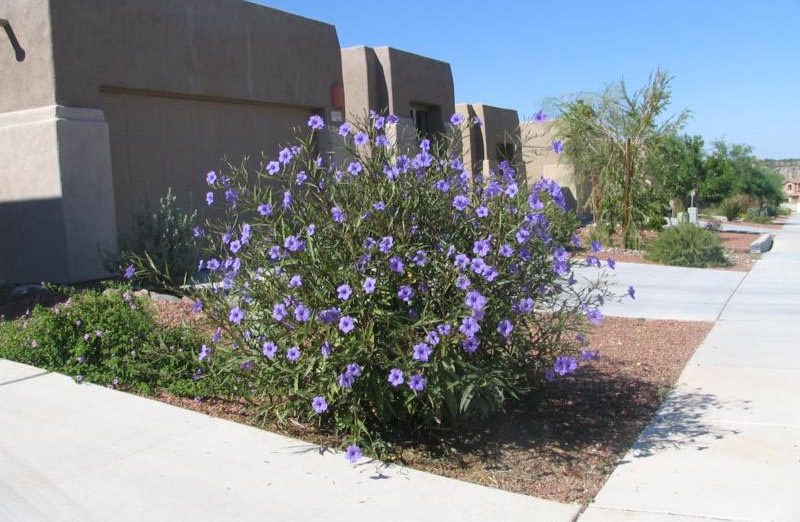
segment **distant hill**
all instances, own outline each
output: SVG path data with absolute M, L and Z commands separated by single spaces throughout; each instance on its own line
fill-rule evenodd
M 761 160 L 764 165 L 778 172 L 783 176 L 785 180 L 800 180 L 800 159 L 782 159 L 778 160 L 770 159 L 764 159 L 766 160 Z

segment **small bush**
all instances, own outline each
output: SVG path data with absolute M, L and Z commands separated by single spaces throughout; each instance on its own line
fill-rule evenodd
M 717 219 L 712 218 L 707 221 L 705 225 L 705 229 L 714 232 L 718 232 L 721 230 L 722 226 L 722 222 L 718 219 Z
M 109 271 L 117 272 L 120 266 L 133 263 L 140 267 L 136 274 L 141 282 L 160 288 L 167 288 L 185 282 L 191 274 L 195 273 L 196 265 L 200 250 L 197 239 L 200 233 L 197 223 L 197 211 L 188 212 L 179 206 L 170 188 L 164 197 L 160 198 L 158 208 L 152 210 L 147 203 L 134 213 L 134 228 L 132 233 L 120 239 L 119 255 L 112 257 L 107 264 Z
M 238 373 L 234 394 L 248 393 L 273 416 L 318 422 L 361 442 L 373 443 L 395 427 L 416 432 L 487 415 L 549 379 L 575 371 L 580 345 L 575 336 L 591 321 L 600 321 L 599 305 L 608 294 L 600 283 L 576 286 L 566 247 L 575 230 L 559 185 L 543 178 L 529 187 L 507 164 L 481 181 L 472 180 L 458 156 L 461 127 L 435 140 L 423 139 L 414 150 L 400 150 L 384 134 L 396 118 L 375 115 L 360 125 L 343 124 L 339 129 L 349 152 L 341 162 L 319 156 L 312 133 L 324 125 L 318 117 L 311 118 L 312 135 L 300 139 L 255 173 L 232 165 L 226 173 L 208 173 L 209 202 L 227 207 L 227 219 L 207 225 L 208 250 L 202 264 L 211 274 L 213 289 L 198 296 L 205 302 L 205 310 L 224 331 L 208 363 L 220 367 L 214 359 L 232 345 L 228 368 Z
M 713 232 L 688 223 L 684 223 L 664 230 L 652 243 L 647 258 L 660 263 L 671 265 L 693 267 L 726 266 L 730 264 L 725 255 L 718 236 Z
M 199 367 L 196 355 L 197 335 L 186 329 L 161 327 L 155 322 L 147 300 L 134 296 L 127 287 L 113 287 L 102 291 L 83 291 L 79 293 L 63 290 L 71 296 L 67 301 L 52 308 L 37 306 L 29 314 L 13 322 L 0 323 L 0 357 L 71 375 L 78 380 L 146 393 L 164 389 L 190 396 L 203 395 L 205 384 L 196 372 Z
M 732 221 L 738 218 L 745 213 L 751 204 L 751 200 L 749 196 L 742 194 L 731 196 L 722 201 L 719 207 L 720 212 L 730 221 Z

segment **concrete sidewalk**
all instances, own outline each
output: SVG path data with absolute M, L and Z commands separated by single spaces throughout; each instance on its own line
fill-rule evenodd
M 406 520 L 440 522 L 452 520 L 484 522 L 488 520 L 570 522 L 578 515 L 580 505 L 558 503 L 471 484 L 397 466 L 385 467 L 374 461 L 351 467 L 339 453 L 323 452 L 317 446 L 264 431 L 94 385 L 74 383 L 70 378 L 0 359 L 0 522 L 68 522 L 285 521 L 315 521 Z
M 580 522 L 684 522 L 709 520 L 754 521 L 800 521 L 800 348 L 798 324 L 800 320 L 800 216 L 795 215 L 777 236 L 774 249 L 759 260 L 726 305 L 715 327 L 690 361 L 665 404 L 612 475 L 591 506 L 581 515 Z
M 626 263 L 618 262 L 614 271 L 604 267 L 601 272 L 606 275 L 610 290 L 616 294 L 626 296 L 619 302 L 609 301 L 601 308 L 604 315 L 624 317 L 654 319 L 668 319 L 692 321 L 715 321 L 728 300 L 745 276 L 745 272 L 712 269 L 677 267 L 638 263 Z M 576 272 L 576 279 L 594 281 L 598 276 L 598 268 L 580 267 Z M 636 290 L 636 297 L 633 301 L 627 297 L 627 289 L 631 284 Z

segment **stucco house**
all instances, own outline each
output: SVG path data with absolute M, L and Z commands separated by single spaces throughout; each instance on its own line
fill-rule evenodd
M 463 133 L 463 143 L 462 147 L 465 165 L 474 173 L 486 173 L 497 169 L 499 163 L 505 160 L 516 164 L 519 174 L 524 177 L 525 173 L 525 165 L 517 160 L 521 159 L 521 146 L 519 118 L 516 110 L 496 107 L 478 103 L 472 104 L 460 103 L 455 106 L 456 112 L 462 115 L 470 124 Z
M 450 65 L 442 61 L 389 47 L 371 47 L 360 46 L 341 49 L 342 70 L 348 119 L 361 119 L 371 111 L 392 113 L 400 119 L 392 130 L 397 134 L 388 138 L 398 140 L 399 145 L 413 143 L 417 134 L 434 135 L 445 130 L 447 123 L 455 108 L 453 79 Z
M 800 202 L 800 178 L 794 178 L 785 180 L 783 185 L 784 191 L 785 196 L 788 202 L 795 203 Z
M 144 197 L 154 201 L 172 186 L 181 204 L 195 206 L 203 201 L 203 173 L 218 166 L 223 155 L 236 160 L 247 154 L 254 159 L 291 137 L 291 126 L 304 125 L 312 113 L 322 114 L 327 121 L 344 112 L 340 46 L 334 26 L 240 0 L 6 0 L 0 13 L 15 41 L 0 33 L 0 225 L 0 279 L 14 282 L 81 281 L 104 276 L 101 251 L 114 251 L 118 235 L 129 231 L 132 212 Z M 409 82 L 415 81 L 403 59 L 388 51 L 397 77 Z M 389 100 L 399 111 L 400 95 L 394 94 Z

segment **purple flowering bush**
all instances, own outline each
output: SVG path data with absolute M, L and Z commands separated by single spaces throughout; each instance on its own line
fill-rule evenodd
M 500 410 L 505 402 L 575 370 L 580 360 L 583 328 L 602 317 L 598 309 L 607 293 L 601 281 L 576 285 L 568 234 L 553 235 L 553 221 L 569 211 L 558 184 L 544 178 L 529 186 L 507 162 L 482 180 L 467 173 L 458 152 L 462 122 L 452 125 L 452 132 L 433 141 L 424 138 L 411 150 L 401 150 L 390 138 L 396 117 L 375 114 L 360 124 L 346 123 L 338 128 L 347 151 L 320 156 L 314 135 L 325 126 L 321 119 L 309 120 L 309 133 L 264 162 L 255 173 L 234 165 L 225 174 L 209 173 L 207 202 L 226 207 L 226 218 L 206 225 L 207 251 L 199 266 L 210 275 L 210 285 L 197 297 L 199 305 L 220 327 L 198 356 L 209 375 L 225 375 L 232 394 L 247 394 L 278 419 L 312 420 L 345 435 L 350 443 L 370 443 L 399 426 L 413 431 L 454 423 Z

